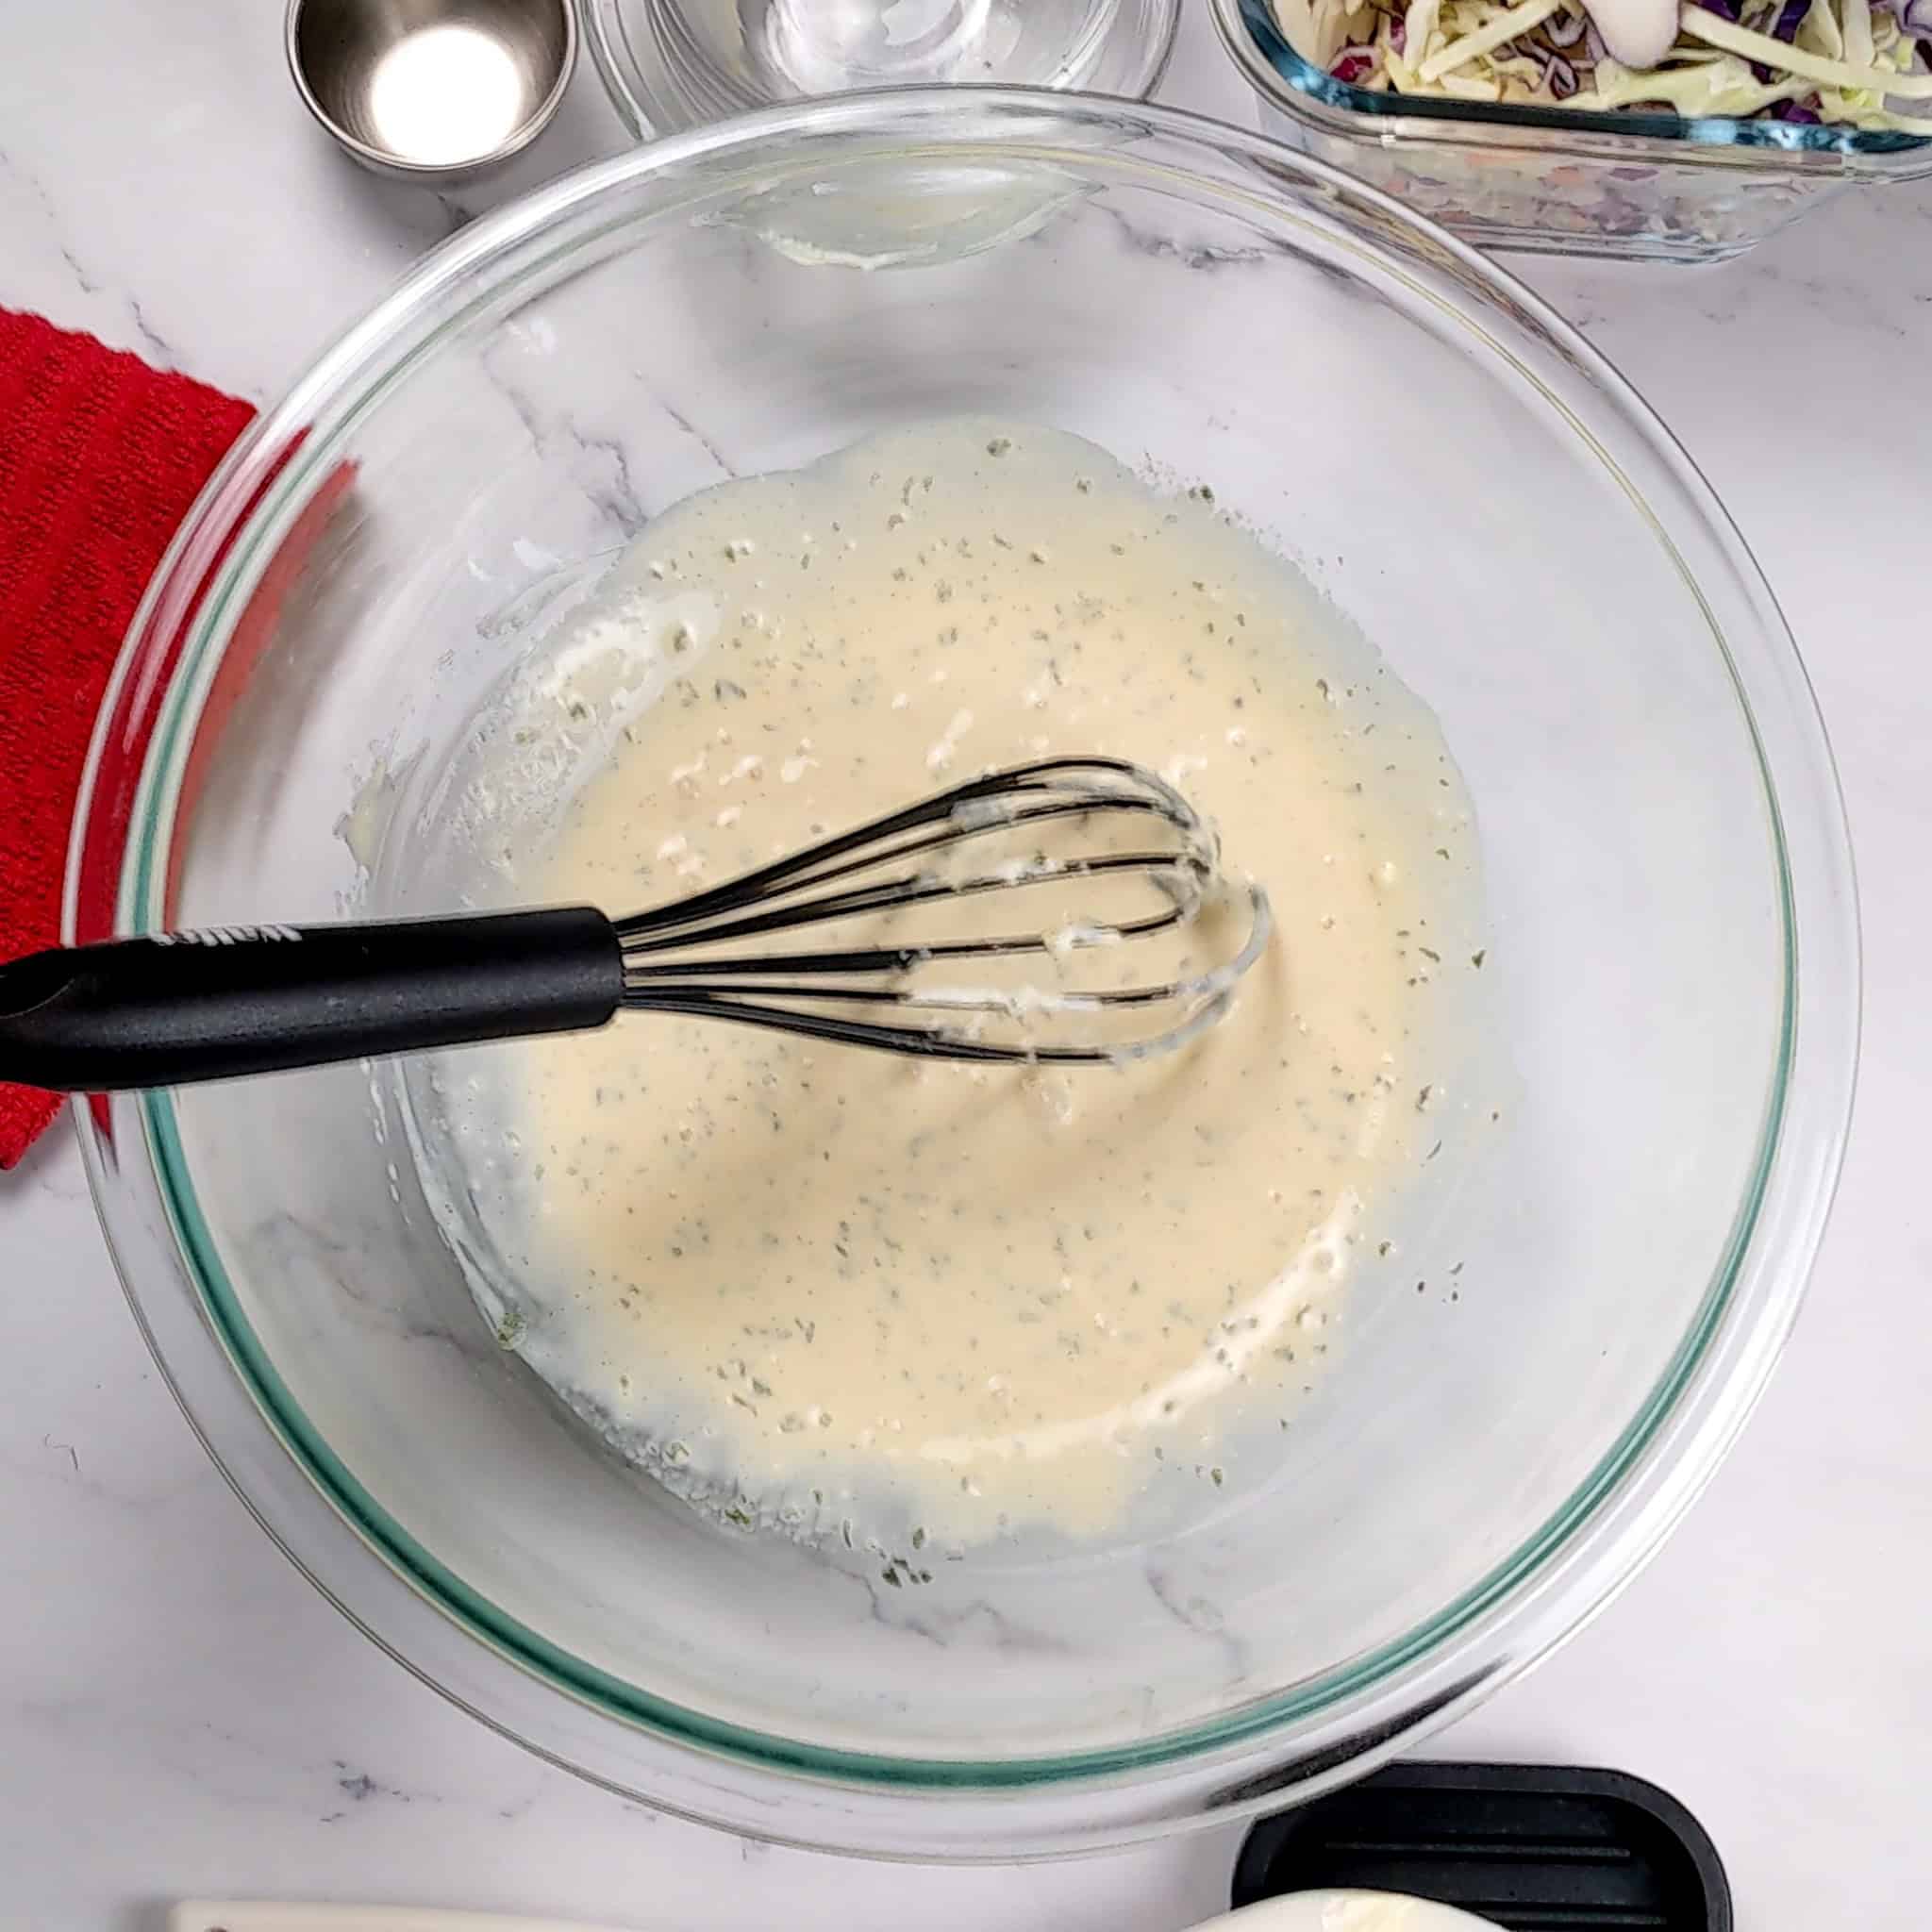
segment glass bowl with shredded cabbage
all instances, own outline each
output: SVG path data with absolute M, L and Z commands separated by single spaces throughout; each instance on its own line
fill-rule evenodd
M 1225 44 L 1263 99 L 1263 120 L 1298 145 L 1391 190 L 1467 239 L 1492 247 L 1683 260 L 1710 260 L 1736 254 L 1850 185 L 1932 173 L 1932 0 L 1210 0 Z

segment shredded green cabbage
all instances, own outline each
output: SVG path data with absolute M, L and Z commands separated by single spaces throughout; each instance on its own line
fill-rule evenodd
M 1403 93 L 1588 110 L 1647 109 L 1689 116 L 1774 117 L 1932 135 L 1932 116 L 1913 108 L 1932 99 L 1932 26 L 1907 28 L 1907 0 L 1729 0 L 1680 6 L 1676 42 L 1657 67 L 1628 69 L 1610 56 L 1584 0 L 1272 0 L 1283 34 L 1304 58 L 1357 86 Z

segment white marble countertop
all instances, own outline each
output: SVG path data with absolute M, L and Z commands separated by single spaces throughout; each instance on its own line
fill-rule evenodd
M 1932 339 L 1932 183 L 1848 196 L 1737 264 L 1697 271 L 1531 264 L 1524 272 L 1623 367 L 1701 462 L 1767 570 L 1808 659 L 1841 762 L 1865 893 L 1867 1042 L 1858 1115 L 1840 1201 L 1796 1341 L 1743 1442 L 1667 1550 L 1629 1591 L 1559 1656 L 1439 1741 L 1445 1753 L 1610 1764 L 1662 1781 L 1704 1818 L 1730 1866 L 1743 1932 L 1919 1928 L 1932 1880 L 1923 1781 L 1932 1724 L 1932 1223 L 1923 1156 L 1932 1081 L 1931 660 L 1924 610 L 1932 458 L 1920 420 Z M 9 1337 L 0 1371 L 0 1922 L 47 1932 L 156 1932 L 163 1902 L 190 1894 L 340 1898 L 553 1912 L 653 1932 L 774 1926 L 1165 1932 L 1224 1907 L 1235 1840 L 1226 1831 L 1115 1857 L 1031 1869 L 935 1872 L 768 1851 L 637 1809 L 541 1763 L 458 1713 L 379 1655 L 293 1573 L 226 1491 L 166 1394 L 125 1312 L 64 1125 L 0 1187 L 0 1283 Z M 0 8 L 0 296 L 263 402 L 463 210 L 352 171 L 309 125 L 284 77 L 277 0 L 12 0 Z M 620 144 L 588 67 L 552 131 L 520 165 L 512 189 Z M 1253 101 L 1193 16 L 1165 96 L 1249 123 Z

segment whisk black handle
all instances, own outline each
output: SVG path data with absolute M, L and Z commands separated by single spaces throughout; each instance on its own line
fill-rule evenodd
M 592 908 L 567 908 L 382 924 L 224 928 L 45 951 L 0 966 L 0 1078 L 58 1091 L 104 1091 L 221 1079 L 380 1055 L 601 1025 L 612 1017 L 625 991 L 621 944 L 609 921 Z

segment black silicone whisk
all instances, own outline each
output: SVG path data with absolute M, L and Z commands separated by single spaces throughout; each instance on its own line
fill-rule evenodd
M 1194 921 L 1220 886 L 1213 834 L 1172 785 L 1126 760 L 1057 758 L 985 774 L 672 904 L 625 919 L 580 906 L 386 923 L 227 927 L 46 951 L 0 966 L 0 1078 L 62 1091 L 108 1091 L 181 1084 L 520 1036 L 598 1028 L 623 1009 L 720 1019 L 833 1042 L 963 1061 L 1116 1064 L 1176 1049 L 1219 1019 L 1271 931 L 1266 895 L 1248 885 L 1246 935 L 1212 963 L 1166 977 L 1069 991 L 1054 983 L 1069 953 L 1132 943 Z M 1093 880 L 1141 896 L 1130 912 L 1043 928 L 1001 916 L 1013 929 L 919 937 L 921 908 L 984 899 L 991 910 L 1047 880 Z M 971 961 L 1033 954 L 1049 960 L 1041 987 L 948 983 L 945 972 Z M 857 922 L 859 930 L 815 950 L 792 936 Z

